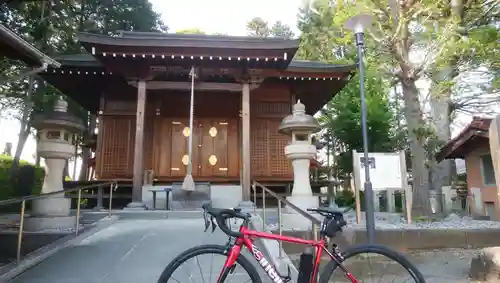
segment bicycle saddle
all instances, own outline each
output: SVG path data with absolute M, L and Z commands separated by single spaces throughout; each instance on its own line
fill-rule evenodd
M 328 217 L 334 217 L 332 218 L 343 216 L 344 212 L 326 207 L 327 208 L 311 208 L 307 209 L 307 211 L 314 212 L 316 212 L 323 216 Z

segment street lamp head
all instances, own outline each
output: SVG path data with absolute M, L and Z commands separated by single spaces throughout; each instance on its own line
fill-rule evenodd
M 365 28 L 371 26 L 372 22 L 372 16 L 368 14 L 359 14 L 357 15 L 352 17 L 344 24 L 344 28 L 345 28 L 352 31 L 356 34 L 363 33 Z

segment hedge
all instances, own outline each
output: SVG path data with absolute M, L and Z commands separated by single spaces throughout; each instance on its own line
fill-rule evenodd
M 19 175 L 19 172 L 11 181 L 10 174 L 13 159 L 11 156 L 5 155 L 0 155 L 0 200 L 3 200 L 18 197 L 20 196 L 20 193 L 15 191 L 15 189 L 18 185 L 19 179 L 23 177 Z M 22 159 L 19 163 L 19 167 L 30 166 L 34 167 L 34 183 L 30 190 L 32 194 L 39 194 L 42 187 L 45 174 L 43 167 L 37 167 Z

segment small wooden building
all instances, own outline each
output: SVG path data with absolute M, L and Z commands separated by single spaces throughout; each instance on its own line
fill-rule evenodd
M 269 38 L 129 32 L 122 32 L 117 36 L 81 33 L 78 39 L 88 54 L 58 56 L 57 60 L 62 63 L 61 69 L 48 69 L 43 78 L 90 111 L 99 114 L 96 160 L 96 178 L 100 180 L 133 180 L 133 200 L 139 202 L 144 170 L 151 170 L 159 183 L 182 182 L 185 176 L 188 159 L 187 137 L 193 134 L 193 176 L 195 181 L 243 185 L 243 199 L 249 199 L 251 180 L 288 184 L 294 179 L 291 164 L 284 156 L 284 149 L 289 139 L 277 132 L 283 117 L 291 113 L 291 106 L 299 99 L 305 104 L 308 112 L 313 115 L 346 84 L 355 68 L 351 65 L 333 65 L 315 62 L 293 60 L 300 41 L 277 38 Z M 193 130 L 189 130 L 190 95 L 191 85 L 189 73 L 192 67 L 196 68 Z
M 475 187 L 481 190 L 482 211 L 476 211 L 476 213 L 490 216 L 494 215 L 495 203 L 497 196 L 497 190 L 494 171 L 489 142 L 489 128 L 492 120 L 488 118 L 477 117 L 473 117 L 472 122 L 460 133 L 454 138 L 444 145 L 438 153 L 436 157 L 438 163 L 444 159 L 464 159 L 466 168 L 468 192 L 472 194 L 471 190 Z

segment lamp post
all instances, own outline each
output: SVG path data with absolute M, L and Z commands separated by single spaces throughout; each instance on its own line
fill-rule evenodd
M 374 206 L 373 202 L 374 198 L 368 163 L 368 145 L 367 122 L 367 115 L 365 94 L 364 85 L 364 71 L 363 58 L 364 36 L 364 28 L 370 26 L 372 21 L 372 16 L 365 14 L 360 14 L 350 18 L 344 25 L 345 28 L 354 32 L 356 40 L 360 82 L 361 116 L 362 132 L 364 156 L 365 164 L 364 168 L 365 172 L 364 193 L 365 205 L 365 217 L 366 221 L 367 237 L 370 244 L 375 244 L 375 227 Z

